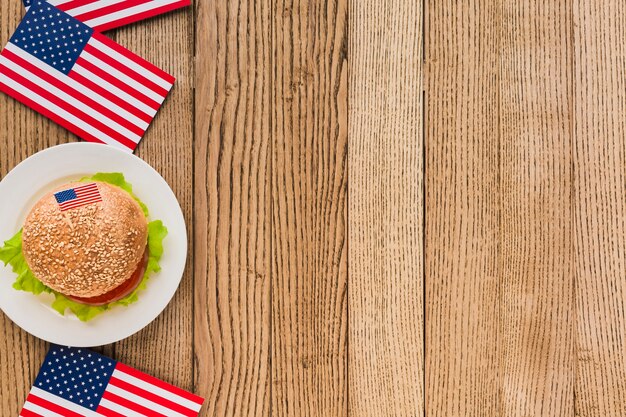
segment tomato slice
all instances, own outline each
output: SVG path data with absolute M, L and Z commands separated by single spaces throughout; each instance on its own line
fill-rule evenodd
M 125 297 L 137 288 L 143 278 L 146 269 L 148 258 L 148 251 L 147 246 L 142 259 L 139 263 L 136 269 L 130 278 L 114 289 L 104 294 L 94 297 L 85 298 L 66 295 L 66 297 L 72 300 L 83 304 L 95 306 L 100 306 L 117 301 Z

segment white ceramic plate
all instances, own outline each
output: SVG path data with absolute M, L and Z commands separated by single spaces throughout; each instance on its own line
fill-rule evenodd
M 117 306 L 86 323 L 79 320 L 68 310 L 65 316 L 61 316 L 50 307 L 53 297 L 48 294 L 37 295 L 12 289 L 16 276 L 9 267 L 0 262 L 0 307 L 13 322 L 31 334 L 52 343 L 80 347 L 98 346 L 119 341 L 139 331 L 155 319 L 164 309 L 175 293 L 180 282 L 186 261 L 187 245 L 186 227 L 181 209 L 172 190 L 160 174 L 140 158 L 110 146 L 90 143 L 72 143 L 49 148 L 28 158 L 15 167 L 0 183 L 0 241 L 8 240 L 21 228 L 26 215 L 37 200 L 52 188 L 82 177 L 99 172 L 121 172 L 133 186 L 133 191 L 149 208 L 150 220 L 161 219 L 169 232 L 164 242 L 164 253 L 160 263 L 162 270 L 150 278 L 147 289 L 140 293 L 139 301 L 127 307 Z

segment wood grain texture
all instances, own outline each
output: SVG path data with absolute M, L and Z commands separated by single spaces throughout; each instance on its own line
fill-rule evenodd
M 424 411 L 423 296 L 423 220 L 422 43 L 422 5 L 420 1 L 393 2 L 372 0 L 349 2 L 349 168 L 350 172 L 348 217 L 349 265 L 349 338 L 348 383 L 349 415 L 356 417 L 377 416 L 422 416 Z
M 347 236 L 346 225 L 347 201 L 347 2 L 343 0 L 318 1 L 276 0 L 274 4 L 273 54 L 272 163 L 272 416 L 347 416 L 346 392 L 347 316 Z
M 193 26 L 193 9 L 186 8 L 106 33 L 119 43 L 176 77 L 176 83 L 137 149 L 135 153 L 158 171 L 172 188 L 181 206 L 189 233 L 188 240 L 189 246 L 187 264 L 181 284 L 175 296 L 166 309 L 156 320 L 138 334 L 114 345 L 104 352 L 112 354 L 119 360 L 150 374 L 189 390 L 193 390 L 193 279 L 192 275 L 193 261 L 192 222 L 193 176 Z
M 499 357 L 502 395 L 501 416 L 574 416 L 574 287 L 572 253 L 573 247 L 571 213 L 572 165 L 571 150 L 572 103 L 571 76 L 572 48 L 572 10 L 570 1 L 543 2 L 539 0 L 523 2 L 508 0 L 502 2 L 501 51 L 500 72 L 500 220 L 499 253 L 500 296 Z
M 482 2 L 428 1 L 425 26 L 426 34 L 426 121 L 425 211 L 426 301 L 425 367 L 426 371 L 426 415 L 433 417 L 455 417 L 500 416 L 501 391 L 499 386 L 498 351 L 499 279 L 499 127 L 498 123 L 499 73 L 499 22 L 500 10 L 496 2 Z
M 578 0 L 574 2 L 574 130 L 573 134 L 574 162 L 574 198 L 576 307 L 576 413 L 580 417 L 626 416 L 626 84 L 626 44 L 626 6 L 623 2 Z
M 426 218 L 427 302 L 426 323 L 427 415 L 444 416 L 566 416 L 574 413 L 573 330 L 574 323 L 573 300 L 571 201 L 571 12 L 568 2 L 500 2 L 430 4 L 427 32 L 428 82 L 427 95 L 428 117 L 426 182 L 427 186 Z
M 270 145 L 270 64 L 270 1 L 225 1 L 199 0 L 196 5 L 196 35 L 195 168 L 194 173 L 195 185 L 195 319 L 194 332 L 196 391 L 207 398 L 204 416 L 267 416 L 270 411 L 270 303 Z

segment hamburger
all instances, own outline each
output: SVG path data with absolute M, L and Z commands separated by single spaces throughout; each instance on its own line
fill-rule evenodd
M 22 240 L 22 250 L 25 261 L 35 277 L 47 287 L 73 301 L 90 306 L 102 306 L 122 299 L 134 291 L 143 279 L 149 255 L 148 244 L 148 221 L 142 208 L 131 194 L 119 187 L 105 182 L 94 182 L 90 184 L 74 182 L 62 186 L 44 195 L 30 210 L 23 225 Z M 81 189 L 87 193 L 80 196 Z

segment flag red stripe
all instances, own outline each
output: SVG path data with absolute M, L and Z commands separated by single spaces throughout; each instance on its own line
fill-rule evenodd
M 101 197 L 93 197 L 95 198 L 85 199 L 75 199 L 60 203 L 58 204 L 62 207 L 71 207 L 89 204 L 102 201 Z
M 93 192 L 82 194 L 77 194 L 77 199 L 86 200 L 84 199 L 100 198 L 100 194 L 96 191 L 93 191 Z
M 45 417 L 41 415 L 27 409 L 22 409 L 22 410 L 19 415 L 19 416 L 24 417 Z
M 59 204 L 62 207 L 67 207 L 72 206 L 89 204 L 94 202 L 98 202 L 102 201 L 101 197 L 97 196 L 99 197 L 95 197 L 87 199 L 76 199 L 63 202 Z
M 79 199 L 83 199 L 99 198 L 100 196 L 99 192 L 97 191 L 98 190 L 87 193 L 83 193 L 79 194 L 77 192 L 77 198 Z
M 76 199 L 63 202 L 58 205 L 62 206 L 72 206 L 88 204 L 94 202 L 98 202 L 102 201 L 101 197 L 97 196 L 99 197 L 95 197 L 87 199 Z
M 118 362 L 116 365 L 116 369 L 122 372 L 144 381 L 155 386 L 170 392 L 200 405 L 204 402 L 204 398 L 188 392 L 182 389 L 167 383 L 149 375 L 143 373 L 124 364 Z
M 83 6 L 88 4 L 93 3 L 100 0 L 73 0 L 56 6 L 59 10 L 64 11 L 68 11 L 68 10 Z
M 96 101 L 88 97 L 64 83 L 57 78 L 40 69 L 12 52 L 5 49 L 2 54 L 8 59 L 47 82 L 53 85 L 79 101 L 82 102 L 125 128 L 141 137 L 145 132 L 140 128 Z
M 130 149 L 134 149 L 136 144 L 109 126 L 101 122 L 68 103 L 31 81 L 10 69 L 2 65 L 3 73 L 31 91 L 46 99 L 56 105 L 84 121 L 106 135 L 119 142 Z
M 104 143 L 99 139 L 68 121 L 57 115 L 40 104 L 16 91 L 0 81 L 0 90 L 46 117 L 63 127 L 76 134 L 86 141 L 100 143 Z
M 94 194 L 99 194 L 99 192 L 97 186 L 91 186 L 88 188 L 78 188 L 74 189 L 78 197 L 79 196 Z
M 198 413 L 183 406 L 136 386 L 112 376 L 109 381 L 109 384 L 120 388 L 128 392 L 129 392 L 172 410 L 189 417 L 194 417 L 198 415 Z
M 109 409 L 100 405 L 97 407 L 96 412 L 106 417 L 127 417 L 115 411 Z
M 36 396 L 31 393 L 28 396 L 26 401 L 37 405 L 43 408 L 64 416 L 65 417 L 83 417 L 82 415 L 71 410 L 65 408 L 42 398 Z
M 148 70 L 171 84 L 175 83 L 175 78 L 171 75 L 135 54 L 132 53 L 125 48 L 101 34 L 95 31 L 92 36 L 95 39 L 101 42 L 110 48 Z M 190 4 L 188 0 L 184 0 L 185 3 Z
M 91 183 L 86 185 L 74 188 L 75 192 L 80 192 L 92 190 L 98 190 L 98 187 L 96 183 Z
M 113 4 L 103 7 L 81 14 L 75 15 L 74 17 L 83 22 L 103 16 L 138 5 L 148 2 L 153 0 L 126 0 L 119 3 Z
M 76 65 L 79 65 L 100 78 L 106 81 L 110 84 L 116 87 L 155 110 L 159 110 L 160 104 L 122 81 L 111 74 L 107 72 L 86 60 L 82 57 L 79 57 L 76 61 Z
M 164 415 L 156 412 L 136 403 L 112 393 L 108 391 L 104 391 L 103 398 L 129 409 L 137 412 L 144 415 L 152 417 L 168 417 Z
M 190 5 L 190 0 L 181 0 L 181 1 L 162 6 L 142 12 L 123 18 L 99 25 L 94 26 L 94 29 L 102 32 L 142 20 Z M 171 83 L 175 82 L 172 79 Z
M 98 203 L 102 201 L 101 197 L 96 199 L 92 200 L 85 201 L 85 200 L 76 201 L 78 200 L 73 200 L 70 202 L 64 202 L 58 205 L 61 209 L 61 211 L 69 210 L 75 208 L 86 206 L 93 203 Z
M 137 72 L 126 66 L 119 61 L 114 59 L 110 56 L 91 45 L 87 44 L 84 50 L 104 62 L 122 72 L 141 84 L 144 85 L 156 93 L 164 97 L 168 94 L 168 91 Z
M 116 95 L 83 76 L 75 72 L 70 72 L 69 77 L 112 102 L 116 104 L 142 120 L 149 124 L 152 120 L 152 117 Z

